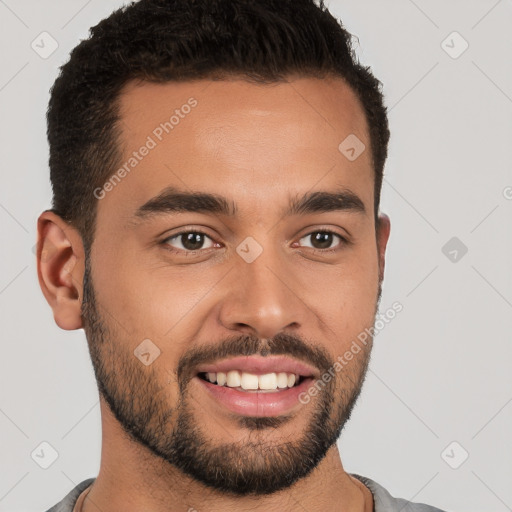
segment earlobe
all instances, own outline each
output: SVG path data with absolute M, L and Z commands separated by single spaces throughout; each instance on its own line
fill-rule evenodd
M 84 252 L 82 240 L 78 232 L 60 217 L 51 211 L 44 211 L 38 219 L 37 266 L 38 277 L 42 292 L 53 311 L 55 321 L 61 329 L 72 330 L 82 328 L 81 309 L 84 266 Z
M 378 256 L 379 262 L 379 282 L 383 282 L 382 281 L 384 277 L 385 261 L 385 253 L 390 233 L 390 219 L 385 213 L 380 213 L 378 216 L 378 222 L 376 228 Z

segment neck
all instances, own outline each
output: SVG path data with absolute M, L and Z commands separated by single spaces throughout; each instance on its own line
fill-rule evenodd
M 133 510 L 144 510 L 148 512 L 166 512 L 170 510 L 222 512 L 294 511 L 299 508 L 314 512 L 371 512 L 373 508 L 371 492 L 360 482 L 344 471 L 337 447 L 333 445 L 319 465 L 307 476 L 288 488 L 268 496 L 233 496 L 213 490 L 194 480 L 128 437 L 101 399 L 103 433 L 100 471 L 83 502 L 81 512 L 117 512 Z

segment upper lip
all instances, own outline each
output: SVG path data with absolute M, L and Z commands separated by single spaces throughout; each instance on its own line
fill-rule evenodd
M 200 365 L 196 368 L 198 373 L 209 372 L 213 373 L 222 372 L 226 373 L 232 370 L 238 370 L 244 372 L 259 374 L 276 373 L 283 372 L 296 374 L 305 377 L 313 377 L 319 374 L 318 369 L 299 360 L 284 356 L 240 356 L 206 364 Z

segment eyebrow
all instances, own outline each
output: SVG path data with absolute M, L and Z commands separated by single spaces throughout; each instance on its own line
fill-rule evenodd
M 223 196 L 217 194 L 201 192 L 188 192 L 172 187 L 167 187 L 156 196 L 150 199 L 136 210 L 134 217 L 138 219 L 143 220 L 156 216 L 187 212 L 214 214 L 230 217 L 236 216 L 238 212 L 236 203 Z M 309 193 L 291 198 L 287 209 L 283 212 L 283 216 L 300 215 L 339 211 L 343 211 L 366 214 L 366 209 L 362 200 L 354 193 L 346 188 L 335 192 L 319 191 Z

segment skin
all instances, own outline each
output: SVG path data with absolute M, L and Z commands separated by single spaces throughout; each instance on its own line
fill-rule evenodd
M 390 228 L 389 217 L 380 213 L 377 227 L 373 218 L 374 178 L 366 118 L 354 92 L 340 79 L 297 78 L 287 83 L 256 85 L 242 80 L 164 84 L 130 83 L 120 95 L 123 162 L 142 145 L 157 126 L 192 96 L 199 104 L 112 190 L 98 201 L 96 230 L 90 256 L 91 276 L 98 311 L 117 352 L 128 357 L 142 340 L 149 338 L 162 350 L 160 356 L 147 368 L 132 356 L 133 371 L 148 376 L 147 390 L 154 383 L 160 406 L 173 410 L 178 404 L 177 362 L 193 347 L 214 348 L 230 337 L 248 335 L 264 341 L 285 332 L 307 342 L 335 361 L 359 334 L 374 323 Z M 371 491 L 345 472 L 335 442 L 313 472 L 282 491 L 260 496 L 234 496 L 206 487 L 125 434 L 119 421 L 100 395 L 103 440 L 100 472 L 83 504 L 83 512 L 145 510 L 272 511 L 297 510 L 298 504 L 308 511 L 372 511 Z M 76 229 L 48 210 L 39 217 L 38 274 L 41 288 L 53 311 L 56 323 L 65 330 L 88 328 L 82 314 L 85 255 L 81 237 Z M 187 386 L 191 417 L 213 447 L 230 441 L 241 446 L 250 441 L 273 447 L 300 436 L 311 422 L 320 397 L 313 397 L 308 405 L 298 405 L 287 421 L 277 427 L 253 431 L 242 426 L 238 418 L 214 404 L 194 380 Z M 165 214 L 141 221 L 134 218 L 136 209 L 170 185 L 184 190 L 217 193 L 237 203 L 237 217 L 200 213 Z M 366 212 L 339 211 L 282 217 L 290 197 L 314 191 L 337 191 L 342 186 L 362 199 Z M 336 378 L 334 398 L 360 387 L 370 346 L 355 356 L 346 369 L 349 379 Z M 196 228 L 205 232 L 216 244 L 206 239 L 207 248 L 193 256 L 173 254 L 168 248 L 185 249 L 169 236 Z M 129 378 L 106 350 L 97 352 L 115 377 L 115 387 L 126 396 L 145 397 L 129 386 Z M 325 253 L 312 246 L 310 234 L 328 227 L 351 242 L 340 246 L 335 236 L 331 245 L 338 251 Z M 355 134 L 368 148 L 352 163 L 340 153 L 337 146 L 350 134 Z M 236 253 L 237 246 L 250 235 L 264 250 L 250 265 Z

